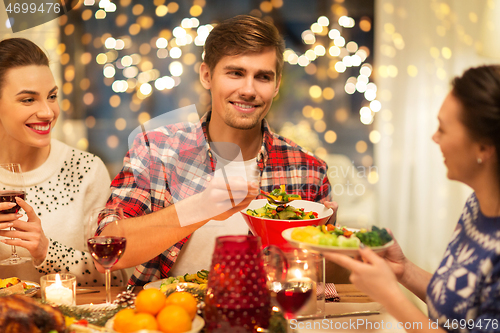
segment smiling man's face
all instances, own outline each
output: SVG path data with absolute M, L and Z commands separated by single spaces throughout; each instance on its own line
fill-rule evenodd
M 217 64 L 211 74 L 207 65 L 203 63 L 200 69 L 200 76 L 203 86 L 211 91 L 212 101 L 212 119 L 221 119 L 228 127 L 245 130 L 252 129 L 260 125 L 261 120 L 266 116 L 279 89 L 280 79 L 276 73 L 277 58 L 275 48 L 270 48 L 260 53 L 252 53 L 223 57 Z

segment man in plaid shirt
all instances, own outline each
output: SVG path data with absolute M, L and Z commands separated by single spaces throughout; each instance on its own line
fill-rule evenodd
M 127 231 L 127 250 L 113 269 L 137 266 L 128 284 L 143 285 L 150 281 L 173 275 L 177 271 L 186 273 L 209 267 L 215 237 L 224 234 L 247 233 L 248 229 L 238 213 L 257 197 L 259 189 L 258 182 L 231 177 L 230 189 L 223 177 L 214 177 L 217 168 L 224 170 L 228 161 L 220 156 L 229 145 L 217 146 L 222 142 L 232 144 L 240 149 L 244 170 L 256 169 L 260 177 L 260 188 L 268 192 L 284 183 L 287 192 L 301 195 L 304 200 L 317 201 L 336 211 L 338 205 L 330 200 L 330 186 L 327 175 L 327 164 L 291 141 L 271 132 L 265 118 L 279 89 L 283 64 L 284 41 L 273 25 L 257 18 L 241 15 L 218 24 L 206 40 L 204 61 L 200 67 L 200 79 L 203 86 L 212 93 L 212 110 L 204 115 L 199 123 L 179 123 L 158 128 L 138 136 L 124 159 L 124 166 L 111 184 L 112 193 L 107 206 L 122 206 L 126 217 L 122 222 Z M 100 226 L 103 235 L 112 234 L 103 220 Z M 251 171 L 247 178 L 253 179 Z

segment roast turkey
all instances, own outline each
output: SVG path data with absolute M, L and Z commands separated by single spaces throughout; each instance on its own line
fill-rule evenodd
M 62 333 L 65 331 L 65 320 L 63 314 L 55 307 L 46 304 L 42 304 L 31 298 L 25 296 L 15 295 L 0 297 L 0 332 L 5 333 L 47 333 L 53 330 Z

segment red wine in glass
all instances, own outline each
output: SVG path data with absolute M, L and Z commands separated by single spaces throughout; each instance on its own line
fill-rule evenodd
M 89 250 L 93 258 L 101 265 L 106 269 L 110 269 L 114 264 L 116 264 L 123 254 L 125 250 L 126 244 L 126 238 L 122 237 L 95 236 L 87 240 Z
M 99 207 L 92 210 L 88 221 L 85 226 L 84 235 L 84 241 L 86 246 L 94 261 L 105 269 L 106 304 L 110 305 L 112 301 L 111 296 L 111 268 L 118 262 L 125 252 L 126 244 L 126 231 L 120 220 L 124 218 L 123 209 L 119 207 Z
M 25 189 L 24 180 L 20 164 L 16 163 L 2 163 L 0 166 L 0 182 L 4 186 L 2 191 L 0 191 L 0 202 L 6 202 L 15 203 L 15 206 L 0 212 L 0 214 L 15 214 L 19 212 L 20 208 L 15 199 L 18 197 L 24 200 L 26 196 Z M 16 265 L 25 263 L 30 261 L 32 257 L 20 257 L 17 253 L 16 245 L 11 245 L 11 255 L 8 259 L 0 260 L 0 265 Z M 14 185 L 7 185 L 9 184 L 16 184 Z M 9 229 L 12 230 L 13 226 Z
M 276 294 L 276 299 L 285 313 L 285 317 L 288 319 L 292 319 L 297 312 L 302 308 L 311 297 L 312 291 L 312 286 L 310 283 L 292 282 L 281 283 L 281 288 Z
M 20 206 L 17 204 L 15 198 L 18 197 L 24 200 L 26 195 L 24 191 L 18 191 L 14 190 L 8 191 L 3 190 L 5 191 L 0 191 L 0 203 L 7 202 L 9 202 L 16 203 L 16 206 L 6 210 L 0 211 L 0 214 L 7 214 L 16 213 L 20 210 Z

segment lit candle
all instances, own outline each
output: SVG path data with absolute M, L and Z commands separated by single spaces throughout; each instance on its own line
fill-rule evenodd
M 307 277 L 303 276 L 303 272 L 299 269 L 295 269 L 292 274 L 295 277 L 289 280 L 291 282 L 299 282 L 303 283 L 307 286 L 310 286 L 312 291 L 310 297 L 304 305 L 295 315 L 311 315 L 316 314 L 317 308 L 317 294 L 316 296 L 317 290 L 316 283 L 311 279 Z
M 69 288 L 63 286 L 61 282 L 60 275 L 56 274 L 56 282 L 50 285 L 45 288 L 45 297 L 47 301 L 53 303 L 58 304 L 71 305 L 74 303 L 73 296 L 73 291 Z

